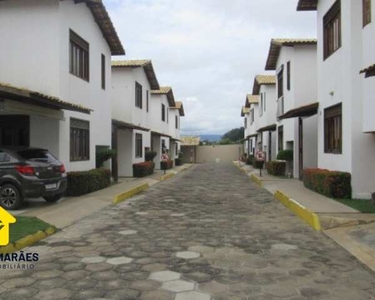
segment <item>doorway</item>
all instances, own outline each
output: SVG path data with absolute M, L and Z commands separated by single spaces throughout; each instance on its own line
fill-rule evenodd
M 30 143 L 30 120 L 29 116 L 19 115 L 0 115 L 0 146 L 22 146 L 29 147 Z
M 299 138 L 299 179 L 302 180 L 303 180 L 303 121 L 301 117 L 300 117 L 298 121 L 299 123 L 298 130 L 300 131 L 298 132 Z

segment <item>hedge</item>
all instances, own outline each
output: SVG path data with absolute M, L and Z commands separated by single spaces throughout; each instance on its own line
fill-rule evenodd
M 183 162 L 181 158 L 176 158 L 175 160 L 175 164 L 176 166 L 180 166 L 183 165 Z
M 65 193 L 66 196 L 73 197 L 80 196 L 100 190 L 105 188 L 109 186 L 111 182 L 111 171 L 108 169 L 101 168 L 95 169 L 89 171 L 71 172 L 67 172 L 67 190 Z
M 265 162 L 263 161 L 256 160 L 254 157 L 253 162 L 253 167 L 257 169 L 263 169 L 264 165 Z
M 154 173 L 154 168 L 155 164 L 151 161 L 147 161 L 145 162 L 133 164 L 133 177 L 139 178 L 144 177 L 150 175 Z
M 275 176 L 284 176 L 286 171 L 286 162 L 284 161 L 271 161 L 266 163 L 266 168 L 268 173 Z
M 294 155 L 293 150 L 283 150 L 279 151 L 279 152 L 277 156 L 277 160 L 292 161 L 293 161 L 293 157 Z
M 352 191 L 351 182 L 351 175 L 350 173 L 335 171 L 331 171 L 323 169 L 305 169 L 303 173 L 303 181 L 305 187 L 323 195 L 333 198 L 351 198 Z
M 153 151 L 146 151 L 145 154 L 145 161 L 148 162 L 153 161 L 156 156 L 157 156 L 157 152 Z
M 161 170 L 165 170 L 172 169 L 173 167 L 173 160 L 168 160 L 166 161 L 161 161 L 160 168 L 161 166 Z

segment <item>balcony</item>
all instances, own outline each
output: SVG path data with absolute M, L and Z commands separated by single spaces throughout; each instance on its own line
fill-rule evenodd
M 282 115 L 284 114 L 284 98 L 283 96 L 281 97 L 277 100 L 277 118 L 278 118 Z

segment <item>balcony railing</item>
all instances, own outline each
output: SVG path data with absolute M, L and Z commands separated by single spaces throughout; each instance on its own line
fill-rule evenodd
M 284 114 L 284 98 L 283 96 L 279 98 L 277 102 L 277 117 L 279 117 Z

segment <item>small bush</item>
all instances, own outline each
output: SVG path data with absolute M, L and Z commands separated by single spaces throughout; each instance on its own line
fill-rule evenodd
M 166 161 L 161 161 L 161 170 L 165 170 L 172 169 L 173 167 L 173 160 L 168 160 Z
M 283 150 L 279 151 L 279 152 L 277 156 L 277 160 L 289 161 L 293 161 L 293 159 L 294 155 L 293 150 Z
M 257 169 L 263 169 L 264 165 L 265 162 L 263 161 L 256 160 L 254 157 L 253 162 L 253 167 Z
M 334 198 L 351 198 L 352 191 L 351 182 L 351 175 L 350 173 L 335 171 L 331 171 L 323 169 L 305 169 L 303 173 L 303 181 L 305 187 L 323 195 Z
M 111 171 L 107 169 L 101 168 L 99 169 L 95 169 L 88 171 L 72 172 L 68 172 L 67 175 L 68 186 L 65 194 L 66 196 L 75 197 L 80 196 L 96 191 L 100 190 L 109 186 L 111 181 Z
M 153 174 L 155 164 L 151 161 L 145 161 L 147 162 L 133 164 L 133 177 L 139 178 L 147 176 Z
M 183 163 L 181 158 L 176 158 L 175 161 L 175 165 L 177 166 L 181 166 Z
M 153 151 L 146 151 L 145 154 L 145 161 L 148 162 L 152 162 L 157 155 L 157 152 Z
M 96 152 L 96 167 L 98 168 L 102 168 L 104 163 L 110 159 L 114 158 L 116 154 L 116 151 L 112 149 L 104 149 Z
M 184 155 L 183 152 L 180 151 L 178 154 L 178 158 L 181 159 L 183 159 Z
M 286 167 L 286 162 L 284 161 L 271 161 L 266 163 L 266 168 L 268 173 L 275 176 L 283 176 L 285 175 Z
M 248 165 L 253 165 L 254 156 L 252 155 L 251 155 L 247 158 L 246 163 Z

